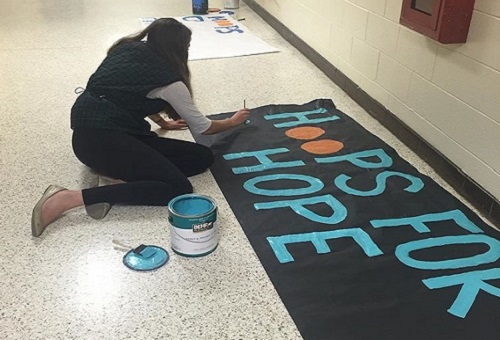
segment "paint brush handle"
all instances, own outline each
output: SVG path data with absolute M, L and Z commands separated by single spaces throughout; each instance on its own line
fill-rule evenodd
M 112 243 L 116 245 L 114 246 L 116 246 L 127 249 L 127 250 L 131 250 L 134 248 L 130 246 L 125 244 L 122 242 L 118 240 L 114 239 L 113 239 Z

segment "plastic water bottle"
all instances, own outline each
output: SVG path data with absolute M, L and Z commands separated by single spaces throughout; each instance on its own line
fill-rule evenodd
M 207 14 L 208 12 L 208 0 L 192 0 L 192 8 L 193 14 Z

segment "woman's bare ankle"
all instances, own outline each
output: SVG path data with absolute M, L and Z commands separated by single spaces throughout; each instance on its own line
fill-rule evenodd
M 53 196 L 46 200 L 42 207 L 42 219 L 45 225 L 47 225 L 53 222 L 63 215 L 64 213 L 73 208 L 83 205 L 83 200 L 82 195 L 80 190 L 76 191 L 72 190 L 63 190 L 53 195 Z

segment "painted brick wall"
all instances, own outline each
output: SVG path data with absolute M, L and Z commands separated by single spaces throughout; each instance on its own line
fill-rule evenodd
M 476 0 L 468 40 L 465 44 L 443 45 L 399 24 L 402 0 L 257 0 L 255 1 L 312 47 L 371 96 L 377 100 L 453 162 L 464 172 L 500 201 L 500 0 Z

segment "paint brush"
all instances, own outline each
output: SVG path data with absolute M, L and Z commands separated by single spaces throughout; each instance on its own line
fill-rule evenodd
M 112 241 L 115 246 L 115 248 L 121 248 L 126 250 L 130 250 L 134 253 L 144 258 L 148 258 L 152 256 L 156 253 L 156 249 L 153 248 L 142 244 L 135 248 L 129 245 L 127 245 L 122 242 L 118 240 L 115 239 Z
M 248 119 L 246 120 L 245 120 L 244 124 L 246 125 L 250 124 L 251 121 Z M 246 110 L 246 99 L 244 99 L 243 106 Z

